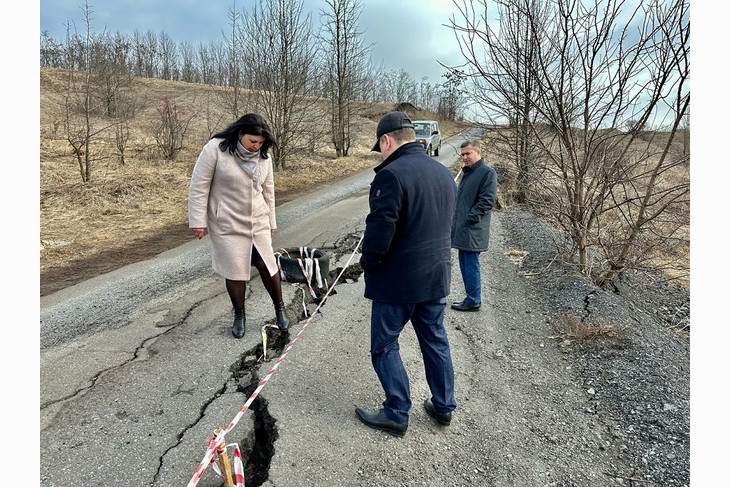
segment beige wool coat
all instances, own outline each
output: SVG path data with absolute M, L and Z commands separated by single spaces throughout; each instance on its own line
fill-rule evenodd
M 188 199 L 189 228 L 207 228 L 211 239 L 213 251 L 212 266 L 214 271 L 227 279 L 248 281 L 251 277 L 251 257 L 253 245 L 262 257 L 271 276 L 278 270 L 272 247 L 271 230 L 276 228 L 274 185 L 272 158 L 259 159 L 259 176 L 261 183 L 259 188 L 239 164 L 235 155 L 220 150 L 219 144 L 223 139 L 213 138 L 204 146 L 195 164 L 191 178 Z

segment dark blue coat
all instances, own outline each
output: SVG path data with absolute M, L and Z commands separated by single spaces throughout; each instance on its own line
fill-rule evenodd
M 498 181 L 496 171 L 481 159 L 473 165 L 463 167 L 463 175 L 458 188 L 456 209 L 451 236 L 453 248 L 466 251 L 477 252 L 488 250 L 490 233 L 491 211 L 496 202 Z
M 370 212 L 367 217 L 360 262 L 365 274 L 365 297 L 376 301 L 393 304 L 412 304 L 445 297 L 449 294 L 451 277 L 450 233 L 456 198 L 456 188 L 453 177 L 446 167 L 427 155 L 422 145 L 414 142 L 402 145 L 375 169 L 376 174 L 371 184 L 369 200 Z

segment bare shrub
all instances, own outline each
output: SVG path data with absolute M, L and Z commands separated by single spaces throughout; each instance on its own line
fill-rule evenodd
M 154 129 L 154 136 L 158 146 L 161 151 L 164 158 L 168 160 L 174 160 L 177 155 L 183 148 L 183 142 L 189 126 L 194 116 L 191 112 L 175 103 L 165 96 L 158 107 L 159 120 Z
M 592 322 L 583 320 L 572 314 L 567 313 L 558 318 L 556 325 L 561 337 L 568 340 L 589 341 L 595 341 L 605 339 L 617 339 L 626 335 L 626 327 L 611 325 L 602 322 L 598 320 Z

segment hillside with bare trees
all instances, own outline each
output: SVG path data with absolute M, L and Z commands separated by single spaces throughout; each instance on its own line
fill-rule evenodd
M 41 117 L 40 122 L 40 237 L 41 296 L 91 277 L 152 256 L 181 244 L 193 238 L 187 226 L 187 189 L 192 168 L 201 148 L 214 132 L 230 122 L 225 105 L 226 89 L 217 86 L 134 77 L 131 86 L 136 105 L 135 116 L 126 123 L 127 137 L 123 153 L 119 150 L 116 130 L 112 128 L 98 133 L 87 152 L 91 154 L 88 174 L 82 171 L 64 128 L 67 71 L 58 69 L 42 68 L 40 72 Z M 382 114 L 394 108 L 393 103 L 360 106 L 352 122 L 352 146 L 347 157 L 337 157 L 335 149 L 320 141 L 309 141 L 293 152 L 290 163 L 276 172 L 277 202 L 282 203 L 360 170 L 378 165 L 378 156 L 370 151 L 377 121 Z M 154 134 L 169 106 L 176 107 L 178 115 L 189 118 L 180 149 L 172 159 L 166 157 Z M 446 136 L 459 132 L 464 124 L 443 120 L 441 126 Z M 308 122 L 312 130 L 327 130 L 328 120 L 314 117 Z M 93 126 L 104 127 L 109 119 L 101 114 L 90 118 Z M 408 107 L 415 117 L 434 118 L 436 114 Z M 323 110 L 326 102 L 319 102 Z

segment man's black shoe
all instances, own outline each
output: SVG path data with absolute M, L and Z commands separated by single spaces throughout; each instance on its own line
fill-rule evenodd
M 436 411 L 432 402 L 431 399 L 427 399 L 424 403 L 424 407 L 427 413 L 432 417 L 440 424 L 446 426 L 450 425 L 452 413 L 450 412 L 440 412 Z
M 451 304 L 451 308 L 458 311 L 476 311 L 480 309 L 480 303 L 471 304 L 463 302 L 458 302 Z
M 409 424 L 398 423 L 389 419 L 381 408 L 378 412 L 356 407 L 356 413 L 363 423 L 372 428 L 382 430 L 398 437 L 403 437 L 407 430 Z

